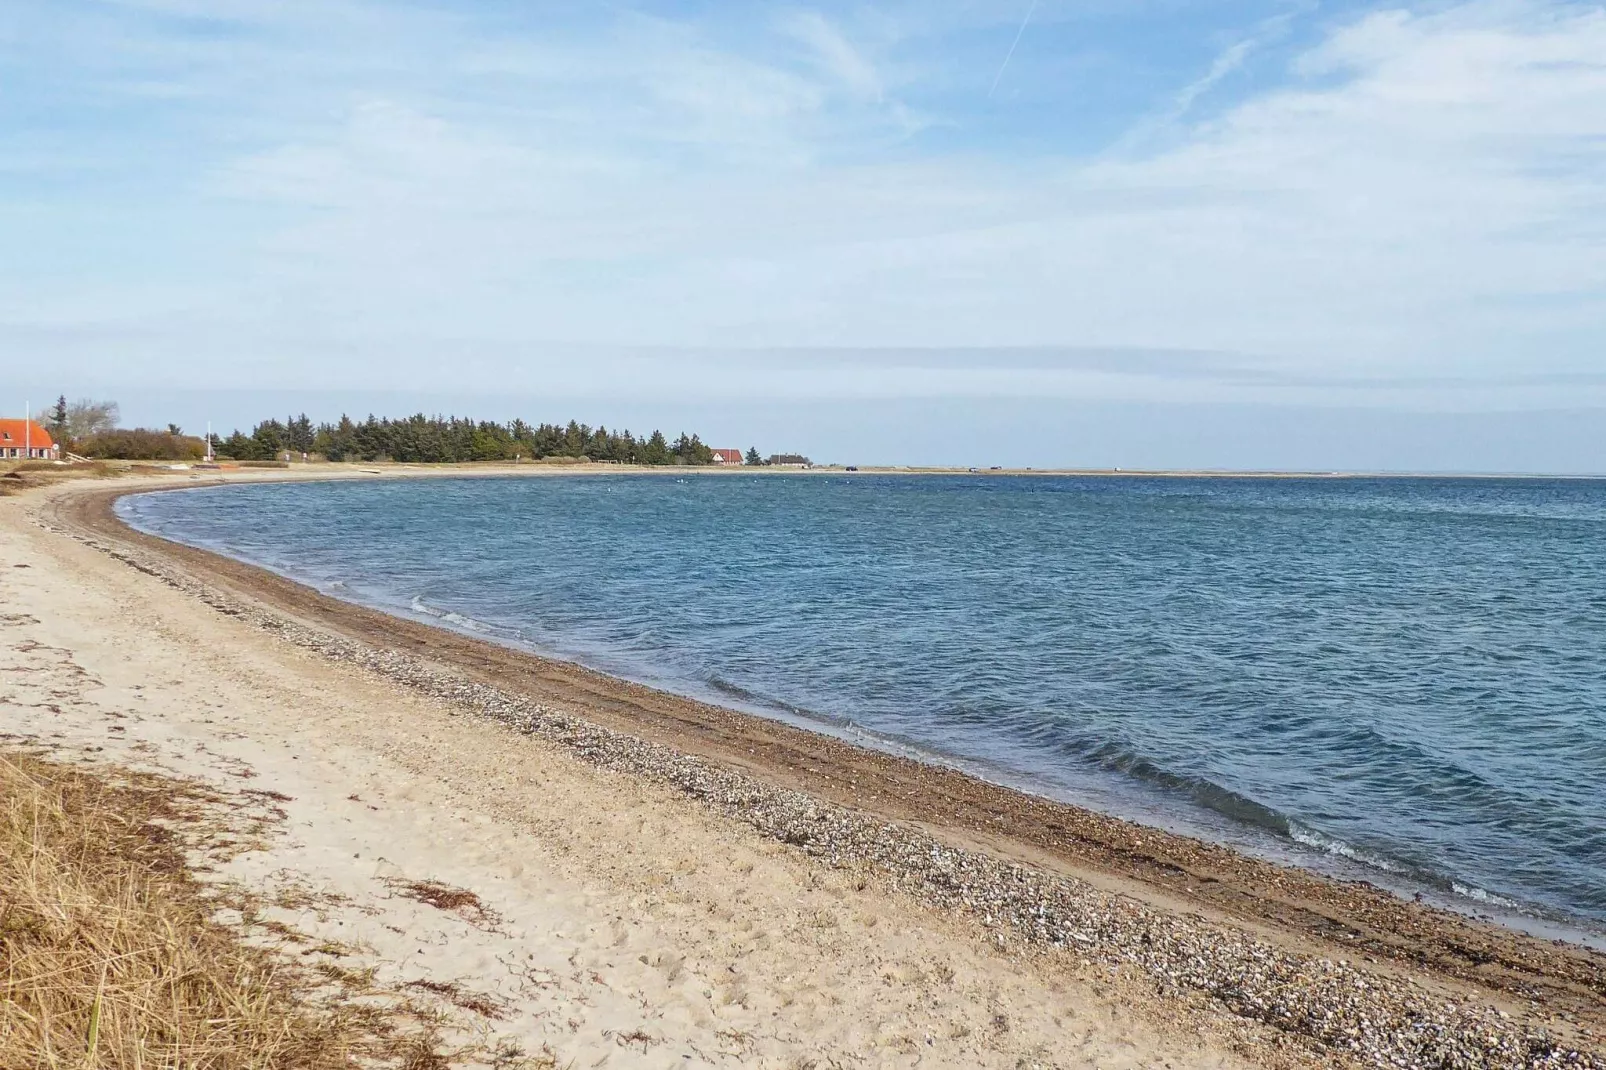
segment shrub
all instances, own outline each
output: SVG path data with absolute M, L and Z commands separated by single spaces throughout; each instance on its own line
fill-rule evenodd
M 191 461 L 203 460 L 207 451 L 202 438 L 149 429 L 114 429 L 93 435 L 77 443 L 75 452 L 94 459 Z

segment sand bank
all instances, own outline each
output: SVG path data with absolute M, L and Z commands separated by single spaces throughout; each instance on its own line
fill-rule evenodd
M 685 1065 L 699 1059 L 745 1065 L 1277 1065 L 1329 1065 L 1346 1050 L 1414 1065 L 1587 1065 L 1604 1017 L 1602 957 L 1517 934 L 982 782 L 338 602 L 250 567 L 127 532 L 110 513 L 106 487 L 75 487 L 0 503 L 5 566 L 0 588 L 9 625 L 6 731 L 137 758 L 168 769 L 287 794 L 285 835 L 239 863 L 245 880 L 294 879 L 339 892 L 351 906 L 297 922 L 353 936 L 398 983 L 421 978 L 496 995 L 510 1010 L 477 1024 L 588 1065 Z M 475 891 L 497 914 L 491 925 L 394 896 L 396 881 L 428 878 Z

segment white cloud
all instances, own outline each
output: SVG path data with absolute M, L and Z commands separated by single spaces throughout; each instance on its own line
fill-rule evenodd
M 822 68 L 831 78 L 862 98 L 879 104 L 884 98 L 884 88 L 880 74 L 873 62 L 848 40 L 835 24 L 817 11 L 795 12 L 781 21 L 782 29 L 808 47 Z
M 1175 96 L 1166 117 L 1166 122 L 1175 122 L 1188 113 L 1199 100 L 1208 94 L 1227 78 L 1241 69 L 1253 54 L 1285 35 L 1296 18 L 1315 9 L 1313 4 L 1275 14 L 1258 24 L 1246 35 L 1237 39 L 1219 52 L 1206 72 L 1197 79 L 1184 86 Z
M 274 225 L 242 229 L 227 273 L 195 284 L 185 315 L 145 327 L 226 352 L 241 377 L 297 375 L 311 383 L 383 369 L 427 387 L 430 376 L 656 391 L 999 393 L 1239 398 L 1381 397 L 1371 380 L 1402 378 L 1392 396 L 1427 405 L 1606 401 L 1600 382 L 1558 383 L 1539 374 L 1595 369 L 1606 341 L 1606 13 L 1585 5 L 1510 1 L 1370 14 L 1338 25 L 1297 60 L 1286 83 L 1177 129 L 1164 148 L 1136 141 L 1097 160 L 912 148 L 897 97 L 917 93 L 877 55 L 889 38 L 860 41 L 817 12 L 788 14 L 781 43 L 633 15 L 565 39 L 489 38 L 461 19 L 391 20 L 376 52 L 342 35 L 322 58 L 294 58 L 299 85 L 275 79 L 261 41 L 242 51 L 258 67 L 205 76 L 298 102 L 277 136 L 210 168 L 202 199 Z M 1232 356 L 1202 376 L 1102 367 L 1017 367 L 1010 354 L 979 355 L 971 368 L 871 362 L 771 373 L 757 357 L 736 376 L 651 347 L 798 346 L 1123 346 L 1176 353 L 1184 368 L 1201 351 Z M 1176 118 L 1282 26 L 1267 22 L 1180 93 Z M 340 25 L 364 24 L 359 3 Z

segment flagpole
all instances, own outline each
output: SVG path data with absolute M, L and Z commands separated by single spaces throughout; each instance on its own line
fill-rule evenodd
M 24 459 L 27 460 L 31 459 L 31 403 L 25 400 L 25 440 Z

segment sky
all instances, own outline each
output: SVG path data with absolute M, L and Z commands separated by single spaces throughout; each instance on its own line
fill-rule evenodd
M 78 395 L 118 398 L 128 422 L 231 425 L 281 411 L 452 411 L 698 431 L 711 441 L 862 462 L 1606 472 L 1606 9 L 1597 4 L 1506 0 L 1414 4 L 1267 0 L 931 0 L 844 4 L 309 0 L 0 0 L 0 408 Z

